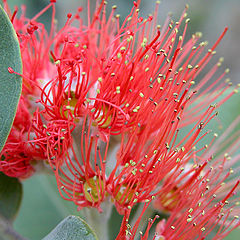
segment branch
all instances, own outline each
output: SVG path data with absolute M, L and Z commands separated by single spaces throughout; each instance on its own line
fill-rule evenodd
M 2 238 L 3 236 L 3 239 L 10 240 L 27 240 L 27 239 L 23 237 L 14 230 L 11 223 L 6 219 L 2 216 L 0 216 L 0 233 Z

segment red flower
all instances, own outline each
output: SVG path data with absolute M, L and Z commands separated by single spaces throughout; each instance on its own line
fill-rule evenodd
M 49 55 L 50 42 L 43 24 L 36 24 L 33 18 L 31 21 L 25 17 L 25 9 L 23 6 L 20 18 L 16 17 L 18 11 L 17 7 L 12 14 L 8 6 L 7 1 L 3 1 L 4 7 L 10 18 L 17 34 L 20 46 L 23 68 L 23 72 L 22 76 L 23 78 L 22 93 L 15 119 L 9 136 L 6 144 L 1 152 L 0 170 L 6 174 L 13 177 L 24 178 L 31 176 L 35 169 L 37 164 L 37 160 L 41 160 L 44 155 L 32 147 L 30 143 L 31 137 L 33 132 L 31 131 L 32 119 L 32 114 L 37 110 L 36 99 L 39 97 L 42 83 L 51 73 L 51 66 L 52 64 L 49 59 Z M 13 71 L 14 69 L 9 68 L 9 72 L 13 74 L 20 74 Z
M 213 161 L 214 169 L 209 168 L 210 155 L 207 151 L 201 155 L 204 148 L 195 149 L 196 144 L 210 132 L 203 132 L 209 121 L 216 116 L 215 110 L 217 105 L 211 103 L 219 100 L 219 106 L 238 90 L 234 89 L 222 100 L 218 98 L 229 88 L 229 84 L 221 82 L 228 70 L 216 80 L 220 87 L 211 84 L 206 88 L 222 63 L 222 59 L 209 71 L 198 84 L 199 76 L 213 56 L 217 46 L 225 34 L 226 28 L 214 45 L 204 54 L 206 42 L 199 43 L 201 34 L 197 33 L 185 43 L 185 37 L 189 20 L 185 9 L 178 22 L 173 22 L 169 16 L 162 29 L 157 25 L 158 3 L 154 15 L 144 20 L 139 14 L 139 1 L 134 3 L 131 12 L 120 26 L 118 14 L 115 18 L 115 6 L 107 19 L 105 1 L 101 1 L 87 25 L 83 25 L 80 15 L 81 9 L 74 15 L 68 13 L 66 24 L 58 32 L 54 23 L 55 13 L 54 0 L 50 4 L 32 19 L 25 18 L 24 14 L 18 19 L 9 12 L 19 38 L 23 62 L 23 98 L 28 102 L 26 134 L 20 131 L 20 138 L 17 140 L 25 154 L 13 158 L 25 176 L 29 171 L 22 162 L 31 168 L 30 156 L 48 163 L 55 175 L 60 193 L 64 199 L 72 201 L 79 207 L 95 207 L 101 210 L 101 203 L 107 198 L 111 198 L 117 209 L 124 217 L 121 230 L 117 239 L 133 239 L 137 231 L 141 216 L 133 228 L 129 228 L 128 221 L 131 209 L 138 203 L 145 203 L 143 213 L 155 196 L 162 207 L 172 212 L 170 217 L 158 232 L 165 239 L 192 239 L 206 236 L 219 222 L 221 226 L 217 236 L 222 237 L 238 225 L 232 217 L 226 201 L 232 205 L 235 200 L 231 200 L 240 182 L 227 185 L 228 194 L 212 199 L 213 194 L 217 194 L 223 188 L 222 183 L 231 174 L 225 172 L 223 167 L 228 165 L 225 158 Z M 37 18 L 51 7 L 53 11 L 50 34 L 46 31 L 43 24 L 37 22 Z M 17 177 L 14 164 L 10 164 L 10 158 L 4 158 L 0 170 Z M 186 126 L 192 126 L 191 130 L 179 141 L 179 131 Z M 4 147 L 3 157 L 8 156 L 10 147 L 9 143 Z M 147 239 L 149 230 L 153 222 L 150 221 L 143 239 Z M 196 168 L 186 169 L 193 158 Z M 116 157 L 112 158 L 113 149 L 117 151 Z M 225 212 L 225 216 L 221 216 L 221 208 Z M 16 120 L 13 129 L 18 125 Z M 198 90 L 203 93 L 197 95 Z M 212 189 L 208 189 L 210 182 Z M 191 222 L 197 225 L 192 227 Z
M 64 199 L 72 201 L 80 208 L 89 206 L 96 207 L 100 210 L 100 204 L 105 197 L 105 184 L 106 184 L 104 167 L 106 156 L 102 156 L 104 147 L 97 136 L 91 136 L 90 131 L 85 130 L 84 127 L 87 123 L 87 116 L 82 123 L 83 129 L 78 133 L 73 122 L 66 120 L 56 120 L 48 121 L 46 126 L 41 119 L 41 115 L 39 113 L 35 115 L 33 127 L 35 133 L 35 137 L 31 142 L 37 151 L 44 152 L 45 156 L 54 172 L 55 173 L 60 194 Z M 79 143 L 78 149 L 74 144 Z M 94 160 L 94 165 L 90 162 Z
M 192 152 L 192 155 L 190 156 L 192 159 L 186 167 L 186 169 L 181 169 L 177 168 L 169 173 L 163 181 L 159 187 L 159 191 L 154 202 L 154 207 L 162 211 L 173 212 L 178 205 L 178 202 L 184 199 L 188 202 L 184 195 L 187 188 L 193 184 L 195 184 L 196 178 L 201 178 L 203 174 L 206 174 L 206 169 L 210 164 L 212 168 L 218 168 L 217 172 L 215 176 L 215 180 L 216 182 L 223 177 L 226 173 L 226 169 L 230 169 L 234 169 L 240 157 L 236 152 L 239 147 L 239 132 L 234 133 L 234 130 L 237 125 L 239 125 L 239 118 L 233 122 L 220 138 L 216 142 L 215 138 L 218 136 L 216 134 L 210 145 L 204 145 L 204 151 L 199 155 L 201 149 Z M 218 199 L 224 196 L 226 192 L 233 188 L 239 177 L 235 174 L 231 174 L 232 176 L 225 181 L 224 185 L 218 193 L 216 198 Z M 239 207 L 235 209 L 239 211 Z M 233 170 L 231 170 L 231 172 L 236 172 Z M 189 203 L 192 201 L 189 199 Z
M 232 172 L 232 170 L 224 174 L 222 170 L 225 166 L 225 161 L 221 162 L 219 162 L 210 167 L 207 168 L 202 176 L 195 176 L 191 184 L 186 185 L 185 188 L 181 192 L 181 196 L 176 203 L 175 207 L 167 220 L 163 219 L 157 224 L 155 236 L 151 239 L 160 240 L 172 240 L 179 239 L 183 240 L 198 239 L 206 239 L 215 228 L 216 232 L 212 239 L 222 239 L 228 235 L 229 233 L 240 225 L 238 214 L 239 210 L 238 206 L 239 196 L 236 197 L 236 192 L 239 191 L 239 180 L 230 186 L 229 186 L 228 191 L 225 191 L 224 183 L 229 177 Z M 137 235 L 137 229 L 145 211 L 150 203 L 150 200 L 144 207 L 141 215 L 132 227 L 129 222 L 130 210 L 125 212 L 125 216 L 117 239 L 125 239 L 129 240 L 134 239 Z M 155 216 L 148 224 L 148 226 L 144 235 L 140 231 L 141 239 L 148 239 L 151 226 L 154 221 L 158 221 L 159 216 Z
M 169 218 L 164 225 L 164 230 L 159 231 L 159 227 L 163 225 L 160 221 L 156 231 L 166 239 L 204 239 L 212 232 L 214 228 L 218 229 L 216 234 L 212 239 L 222 239 L 230 233 L 234 229 L 240 225 L 237 215 L 232 215 L 236 207 L 237 200 L 234 196 L 239 186 L 239 181 L 236 182 L 229 192 L 225 192 L 223 197 L 216 201 L 216 197 L 223 184 L 222 183 L 229 176 L 228 172 L 225 177 L 221 179 L 217 178 L 216 171 L 209 169 L 204 177 L 196 179 L 194 184 L 189 188 L 185 188 L 185 199 L 183 199 L 179 202 Z
M 87 26 L 83 25 L 79 16 L 81 9 L 74 15 L 68 14 L 65 26 L 57 32 L 53 34 L 55 28 L 53 22 L 50 36 L 44 38 L 49 39 L 44 48 L 48 52 L 52 43 L 54 49 L 50 53 L 55 64 L 47 63 L 45 68 L 55 68 L 55 73 L 50 71 L 48 82 L 42 88 L 39 101 L 43 108 L 40 112 L 41 118 L 36 113 L 33 130 L 35 134 L 34 141 L 35 149 L 45 149 L 46 157 L 55 172 L 60 192 L 64 197 L 75 202 L 79 207 L 88 206 L 95 206 L 99 208 L 108 191 L 121 214 L 130 204 L 144 201 L 153 195 L 159 182 L 163 180 L 170 172 L 183 167 L 188 163 L 193 153 L 192 149 L 198 141 L 201 131 L 214 116 L 215 104 L 208 107 L 209 99 L 216 100 L 228 87 L 219 93 L 218 87 L 200 108 L 197 104 L 196 92 L 208 82 L 219 67 L 219 63 L 204 77 L 203 82 L 191 90 L 194 81 L 212 57 L 217 46 L 225 33 L 226 29 L 210 50 L 201 58 L 206 43 L 201 43 L 195 47 L 200 37 L 199 33 L 194 35 L 185 45 L 184 40 L 188 22 L 185 11 L 175 25 L 169 18 L 161 31 L 153 20 L 157 15 L 157 9 L 154 16 L 144 20 L 140 17 L 135 3 L 130 14 L 120 28 L 118 17 L 111 21 L 115 11 L 114 7 L 108 21 L 105 16 L 105 4 L 103 0 Z M 106 175 L 106 162 L 111 161 L 107 154 L 114 135 L 120 135 L 121 144 L 116 161 L 112 163 L 112 171 Z M 196 126 L 177 144 L 178 131 L 181 127 L 192 123 Z M 67 138 L 63 140 L 61 134 L 62 124 L 66 126 L 67 132 Z M 178 37 L 180 25 L 185 21 L 185 27 L 182 34 Z M 40 27 L 35 27 L 32 36 L 42 32 Z M 48 136 L 44 126 L 54 131 Z M 213 88 L 211 86 L 203 93 L 207 93 Z M 77 22 L 79 26 L 74 28 L 73 22 Z M 52 6 L 55 13 L 55 6 L 51 3 L 47 8 Z M 225 73 L 216 81 L 221 81 Z M 190 103 L 197 106 L 192 108 Z M 231 97 L 233 91 L 226 98 Z M 38 26 L 38 22 L 33 25 Z
M 24 178 L 31 176 L 34 171 L 32 164 L 36 159 L 37 156 L 28 144 L 28 132 L 30 127 L 31 121 L 31 117 L 28 111 L 29 104 L 27 100 L 21 97 L 19 103 L 15 119 L 14 120 L 13 126 L 11 130 L 6 143 L 0 155 L 0 171 L 11 177 Z

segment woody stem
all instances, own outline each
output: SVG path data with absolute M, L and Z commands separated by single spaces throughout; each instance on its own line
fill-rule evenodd
M 103 202 L 101 206 L 101 207 L 103 211 L 100 213 L 97 209 L 93 208 L 85 208 L 82 210 L 87 222 L 92 228 L 96 234 L 98 236 L 99 240 L 103 239 L 105 240 L 109 240 L 108 223 L 111 214 L 112 208 L 112 204 L 109 202 Z
M 4 217 L 0 216 L 0 239 L 11 240 L 25 240 L 27 239 L 23 237 L 14 230 L 11 223 L 6 219 Z

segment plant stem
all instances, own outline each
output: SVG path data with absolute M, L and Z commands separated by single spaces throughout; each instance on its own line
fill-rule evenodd
M 82 210 L 87 222 L 96 234 L 98 236 L 99 240 L 109 240 L 108 223 L 111 213 L 112 209 L 112 205 L 111 203 L 107 201 L 102 203 L 101 207 L 103 211 L 100 213 L 97 209 L 93 208 L 85 208 Z
M 4 217 L 0 216 L 0 239 L 3 240 L 27 240 L 27 239 L 23 237 L 14 230 L 11 223 L 7 220 Z
M 142 216 L 141 220 L 138 227 L 138 232 L 139 230 L 143 231 L 145 229 L 147 222 L 146 220 L 150 218 L 153 214 L 155 210 L 153 209 L 152 205 L 149 205 L 148 207 Z M 138 219 L 142 212 L 143 205 L 140 205 L 134 215 L 133 219 L 131 221 L 132 225 L 134 225 Z

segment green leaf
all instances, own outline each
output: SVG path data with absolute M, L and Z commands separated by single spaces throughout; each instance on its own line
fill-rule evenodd
M 7 15 L 0 5 L 0 102 L 1 100 L 0 109 L 0 151 L 1 151 L 5 143 L 11 128 L 15 115 L 22 88 L 22 82 L 21 77 L 15 74 L 11 74 L 7 71 L 10 66 L 15 72 L 22 73 L 22 66 L 20 50 L 19 43 L 14 29 Z
M 58 224 L 54 230 L 43 239 L 44 240 L 97 240 L 97 238 L 95 234 L 92 229 L 88 226 L 86 222 L 80 218 L 76 216 L 68 216 L 68 217 Z
M 0 214 L 4 217 L 9 220 L 13 220 L 15 217 L 19 209 L 21 203 L 22 197 L 22 185 L 19 181 L 18 179 L 9 177 L 5 175 L 2 173 L 0 173 Z

